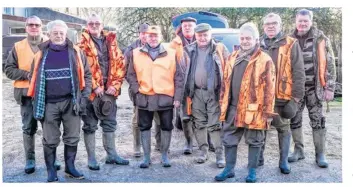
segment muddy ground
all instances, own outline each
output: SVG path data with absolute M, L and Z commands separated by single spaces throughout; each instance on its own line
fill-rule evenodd
M 174 129 L 172 138 L 170 155 L 172 166 L 171 168 L 163 168 L 160 163 L 160 152 L 152 151 L 152 166 L 148 169 L 140 169 L 139 164 L 143 158 L 133 158 L 133 150 L 131 122 L 132 114 L 132 105 L 127 92 L 127 83 L 123 84 L 122 95 L 117 99 L 118 109 L 117 117 L 118 125 L 116 133 L 117 137 L 116 141 L 118 153 L 123 157 L 130 160 L 130 165 L 126 166 L 108 165 L 104 163 L 106 154 L 102 145 L 102 132 L 100 127 L 96 134 L 96 155 L 97 159 L 101 165 L 101 171 L 92 171 L 87 168 L 87 156 L 83 140 L 83 135 L 81 132 L 81 141 L 79 142 L 78 153 L 76 159 L 76 167 L 85 175 L 86 179 L 79 181 L 66 178 L 63 171 L 63 167 L 58 173 L 59 180 L 62 182 L 123 182 L 127 183 L 134 182 L 181 182 L 188 183 L 197 182 L 201 183 L 208 182 L 214 182 L 213 177 L 223 170 L 216 168 L 214 152 L 210 154 L 210 159 L 204 164 L 198 164 L 194 163 L 194 158 L 198 151 L 194 151 L 194 154 L 186 156 L 182 154 L 182 150 L 184 143 L 184 139 L 182 131 Z M 258 168 L 257 172 L 258 182 L 325 182 L 329 183 L 334 182 L 342 182 L 342 134 L 341 130 L 342 118 L 342 108 L 340 103 L 331 103 L 331 112 L 327 114 L 327 126 L 328 131 L 327 140 L 327 159 L 329 163 L 329 168 L 325 169 L 319 168 L 315 163 L 314 148 L 312 140 L 312 135 L 306 110 L 304 116 L 304 132 L 306 159 L 298 162 L 291 164 L 292 172 L 288 175 L 281 174 L 278 167 L 278 160 L 279 156 L 278 149 L 277 133 L 274 129 L 269 131 L 266 147 L 265 156 L 265 165 Z M 24 158 L 21 126 L 20 109 L 13 97 L 12 82 L 3 75 L 2 126 L 2 140 L 3 182 L 46 182 L 47 175 L 44 162 L 43 149 L 41 142 L 42 131 L 40 126 L 36 135 L 36 161 L 37 165 L 35 173 L 28 175 L 24 173 Z M 236 175 L 235 178 L 229 179 L 225 182 L 244 182 L 247 172 L 247 159 L 248 149 L 243 139 L 238 152 L 238 157 L 235 171 Z M 61 143 L 57 149 L 58 158 L 64 167 L 63 143 Z M 155 144 L 154 138 L 152 138 L 152 150 Z M 196 149 L 196 143 L 194 143 Z

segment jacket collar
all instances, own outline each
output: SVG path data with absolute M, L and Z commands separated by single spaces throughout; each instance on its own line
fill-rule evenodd
M 49 47 L 49 43 L 52 41 L 48 40 L 44 42 L 39 45 L 38 44 L 39 49 L 43 51 L 44 50 L 48 49 Z M 68 46 L 69 49 L 73 49 L 74 47 L 73 43 L 72 43 L 67 37 L 65 41 L 67 42 Z
M 167 52 L 163 44 L 161 43 L 160 42 L 159 51 L 159 55 L 164 54 L 162 53 L 167 53 Z M 143 47 L 141 47 L 140 51 L 146 53 L 148 53 L 148 49 L 147 45 L 149 44 L 144 45 Z
M 189 45 L 185 46 L 188 50 L 190 53 L 196 51 L 196 50 L 198 47 L 196 40 L 195 42 L 194 42 Z M 214 39 L 211 39 L 210 44 L 210 52 L 213 52 L 211 53 L 215 52 L 216 46 L 217 44 Z

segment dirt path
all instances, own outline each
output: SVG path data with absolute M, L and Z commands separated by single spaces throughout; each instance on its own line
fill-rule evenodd
M 170 155 L 172 166 L 171 168 L 163 168 L 160 163 L 160 153 L 153 151 L 152 154 L 152 166 L 148 169 L 140 169 L 138 166 L 142 158 L 135 159 L 132 155 L 132 132 L 131 128 L 132 106 L 127 93 L 127 84 L 125 84 L 122 93 L 118 100 L 118 115 L 117 113 L 118 127 L 116 132 L 117 138 L 116 143 L 121 156 L 130 160 L 130 165 L 126 166 L 108 165 L 104 164 L 105 152 L 102 146 L 102 132 L 100 127 L 96 134 L 97 142 L 96 155 L 101 167 L 101 171 L 92 171 L 87 168 L 87 156 L 82 135 L 79 143 L 78 152 L 76 159 L 76 167 L 86 176 L 86 180 L 78 181 L 66 178 L 62 168 L 58 173 L 59 180 L 63 182 L 182 182 L 186 183 L 195 182 L 212 182 L 215 175 L 223 170 L 215 167 L 215 157 L 214 153 L 210 153 L 210 158 L 207 163 L 200 165 L 193 162 L 197 150 L 192 155 L 186 156 L 182 155 L 182 150 L 184 143 L 183 133 L 178 130 L 174 129 L 171 145 L 171 151 Z M 329 168 L 323 169 L 316 166 L 312 139 L 311 129 L 308 122 L 307 111 L 305 111 L 304 118 L 304 132 L 306 159 L 299 162 L 291 164 L 292 170 L 291 174 L 287 175 L 281 174 L 278 167 L 278 149 L 277 132 L 274 130 L 269 131 L 266 147 L 265 156 L 265 165 L 259 168 L 257 172 L 258 182 L 342 182 L 342 156 L 341 137 L 342 112 L 340 104 L 334 104 L 331 108 L 331 112 L 327 114 L 327 125 L 328 130 L 327 143 L 327 157 L 329 164 Z M 36 161 L 37 165 L 35 173 L 28 175 L 24 173 L 24 160 L 21 125 L 20 110 L 13 97 L 12 83 L 8 78 L 3 78 L 3 118 L 2 133 L 3 147 L 2 151 L 3 167 L 3 182 L 46 182 L 46 168 L 44 163 L 43 150 L 41 142 L 42 131 L 40 126 L 36 136 Z M 238 157 L 235 171 L 237 177 L 227 180 L 227 182 L 244 182 L 247 172 L 247 146 L 242 139 L 238 153 Z M 62 142 L 57 149 L 58 157 L 64 167 L 63 144 Z M 152 151 L 155 143 L 154 137 L 152 138 Z

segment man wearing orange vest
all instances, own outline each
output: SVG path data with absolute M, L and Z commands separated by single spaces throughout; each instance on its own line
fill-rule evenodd
M 219 106 L 221 84 L 223 80 L 223 73 L 225 65 L 225 61 L 229 54 L 227 48 L 221 43 L 216 43 L 211 37 L 212 28 L 209 24 L 201 23 L 196 26 L 195 29 L 196 42 L 185 47 L 184 57 L 185 56 L 187 60 L 182 66 L 185 71 L 184 92 L 182 112 L 182 119 L 188 115 L 192 115 L 194 122 L 194 131 L 196 140 L 201 151 L 200 154 L 196 160 L 197 163 L 205 163 L 208 158 L 208 153 L 209 145 L 207 139 L 207 133 L 208 131 L 215 146 L 216 160 L 217 167 L 223 168 L 225 164 L 223 156 L 223 147 L 220 134 L 221 126 L 219 119 L 220 111 L 220 104 Z
M 21 109 L 22 124 L 23 135 L 23 139 L 25 154 L 26 162 L 25 169 L 25 173 L 29 174 L 35 172 L 35 134 L 37 130 L 37 121 L 33 115 L 33 107 L 31 98 L 27 96 L 27 92 L 29 87 L 29 79 L 32 62 L 35 55 L 39 50 L 38 45 L 44 41 L 48 40 L 46 36 L 43 35 L 42 30 L 42 21 L 36 16 L 29 16 L 26 21 L 26 27 L 27 38 L 21 41 L 15 43 L 14 47 L 7 58 L 7 62 L 5 66 L 5 73 L 8 78 L 15 81 L 14 84 L 14 95 L 16 102 L 20 105 Z M 55 161 L 55 166 L 58 171 L 60 168 L 60 163 L 57 161 Z
M 259 39 L 259 33 L 257 27 L 252 23 L 246 23 L 240 27 L 240 50 L 234 52 L 228 57 L 224 75 L 224 85 L 221 92 L 222 97 L 221 110 L 221 115 L 220 120 L 224 122 L 222 126 L 222 135 L 225 148 L 226 166 L 222 172 L 214 178 L 217 181 L 222 181 L 235 176 L 234 169 L 236 163 L 237 153 L 237 149 L 243 135 L 248 146 L 248 175 L 245 182 L 256 182 L 256 170 L 258 162 L 258 157 L 261 148 L 265 143 L 265 130 L 271 128 L 269 124 L 272 120 L 275 100 L 275 68 L 272 60 L 270 56 L 261 50 L 258 43 Z
M 265 16 L 263 28 L 264 28 L 264 35 L 260 40 L 260 47 L 271 56 L 276 68 L 276 88 L 275 95 L 276 93 L 275 112 L 280 115 L 273 118 L 272 124 L 276 129 L 278 133 L 279 151 L 280 152 L 279 167 L 282 174 L 289 174 L 291 170 L 288 161 L 288 157 L 290 145 L 290 139 L 291 135 L 290 128 L 290 119 L 294 116 L 297 111 L 297 104 L 304 95 L 304 89 L 305 77 L 303 57 L 299 44 L 296 39 L 285 35 L 281 30 L 282 28 L 280 15 L 273 13 L 271 13 Z M 259 161 L 259 166 L 264 164 L 263 152 L 265 147 L 265 144 L 262 149 Z
M 80 137 L 81 116 L 86 114 L 86 105 L 91 89 L 91 73 L 85 57 L 81 50 L 73 44 L 70 40 L 66 38 L 68 28 L 65 22 L 61 20 L 50 21 L 47 26 L 50 40 L 43 43 L 39 46 L 40 50 L 36 55 L 34 61 L 34 67 L 28 92 L 28 96 L 33 97 L 34 118 L 42 121 L 43 127 L 43 145 L 45 162 L 48 176 L 47 181 L 52 182 L 58 181 L 57 172 L 54 166 L 57 148 L 60 143 L 61 134 L 64 144 L 65 174 L 69 177 L 77 179 L 84 179 L 84 175 L 77 171 L 75 167 L 75 162 L 77 151 L 77 147 Z M 63 125 L 63 132 L 61 132 L 60 127 L 61 122 Z
M 146 42 L 147 30 L 149 25 L 147 23 L 143 23 L 138 26 L 139 35 L 139 39 L 134 42 L 129 46 L 126 49 L 124 54 L 125 58 L 125 62 L 126 70 L 127 71 L 130 64 L 133 64 L 132 53 L 133 50 L 139 47 L 145 46 Z M 134 106 L 132 123 L 133 139 L 134 156 L 136 157 L 140 157 L 141 155 L 141 137 L 139 128 L 137 122 L 137 117 L 138 107 Z M 155 137 L 156 143 L 155 150 L 160 151 L 160 143 L 161 139 L 160 130 L 160 120 L 157 112 L 154 113 L 155 131 Z M 134 104 L 135 105 L 134 97 L 132 95 L 130 87 L 129 89 L 129 93 L 130 99 Z
M 154 112 L 157 111 L 160 118 L 161 134 L 161 143 L 162 163 L 163 167 L 170 167 L 171 165 L 167 155 L 171 140 L 173 126 L 172 122 L 173 116 L 173 107 L 180 107 L 180 101 L 182 93 L 183 77 L 179 64 L 177 61 L 175 50 L 169 47 L 169 45 L 161 43 L 162 39 L 162 34 L 159 26 L 149 26 L 147 33 L 147 44 L 142 47 L 134 49 L 132 55 L 133 63 L 129 65 L 127 76 L 127 81 L 129 82 L 136 105 L 138 108 L 138 123 L 141 133 L 142 144 L 144 155 L 144 161 L 140 164 L 140 168 L 148 168 L 151 163 L 150 155 L 151 153 L 151 130 Z
M 324 168 L 329 167 L 325 157 L 326 141 L 326 137 L 325 118 L 323 114 L 323 108 L 322 101 L 332 101 L 333 99 L 335 87 L 336 73 L 334 55 L 329 39 L 323 34 L 323 32 L 312 26 L 313 16 L 313 12 L 306 9 L 300 9 L 296 15 L 296 28 L 294 32 L 291 36 L 298 39 L 300 46 L 303 51 L 303 55 L 305 67 L 305 73 L 306 77 L 305 84 L 305 96 L 299 103 L 299 109 L 295 117 L 291 119 L 291 127 L 292 135 L 295 145 L 293 154 L 288 159 L 289 162 L 294 162 L 305 158 L 304 151 L 304 145 L 302 127 L 302 121 L 303 111 L 306 105 L 309 112 L 310 124 L 312 131 L 315 150 L 316 162 L 319 167 Z
M 117 154 L 115 142 L 115 134 L 117 123 L 116 117 L 117 111 L 116 99 L 120 93 L 125 73 L 124 57 L 118 46 L 115 33 L 111 32 L 103 33 L 103 24 L 101 18 L 96 14 L 92 14 L 87 20 L 87 29 L 82 32 L 81 40 L 79 45 L 87 57 L 92 74 L 92 88 L 90 98 L 90 100 L 87 105 L 87 115 L 82 117 L 84 124 L 82 128 L 84 132 L 84 140 L 88 157 L 88 168 L 91 170 L 99 170 L 100 168 L 95 156 L 95 133 L 98 128 L 98 123 L 100 120 L 100 126 L 102 127 L 103 135 L 102 139 L 104 148 L 107 154 L 105 163 L 108 164 L 129 165 L 129 161 L 122 158 Z M 104 109 L 102 107 L 95 105 L 106 98 L 110 98 L 113 97 L 110 105 L 107 105 L 110 112 L 104 116 L 105 115 L 99 115 L 96 109 Z

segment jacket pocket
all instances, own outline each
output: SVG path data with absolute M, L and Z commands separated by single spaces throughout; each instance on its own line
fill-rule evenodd
M 173 106 L 173 97 L 168 96 L 168 95 L 161 94 L 159 95 L 158 96 L 158 106 L 161 107 L 168 107 Z
M 136 104 L 136 106 L 143 107 L 143 108 L 147 107 L 147 100 L 146 95 L 142 94 L 138 92 L 136 95 L 136 100 L 135 98 Z
M 254 120 L 257 117 L 255 116 L 258 111 L 258 104 L 256 103 L 250 103 L 252 104 L 248 104 L 245 114 L 245 118 L 244 120 L 245 124 L 246 124 L 250 125 Z
M 281 85 L 280 89 L 281 93 L 287 96 L 291 96 L 292 94 L 292 81 L 289 80 L 289 77 L 282 77 L 280 81 L 281 81 Z

